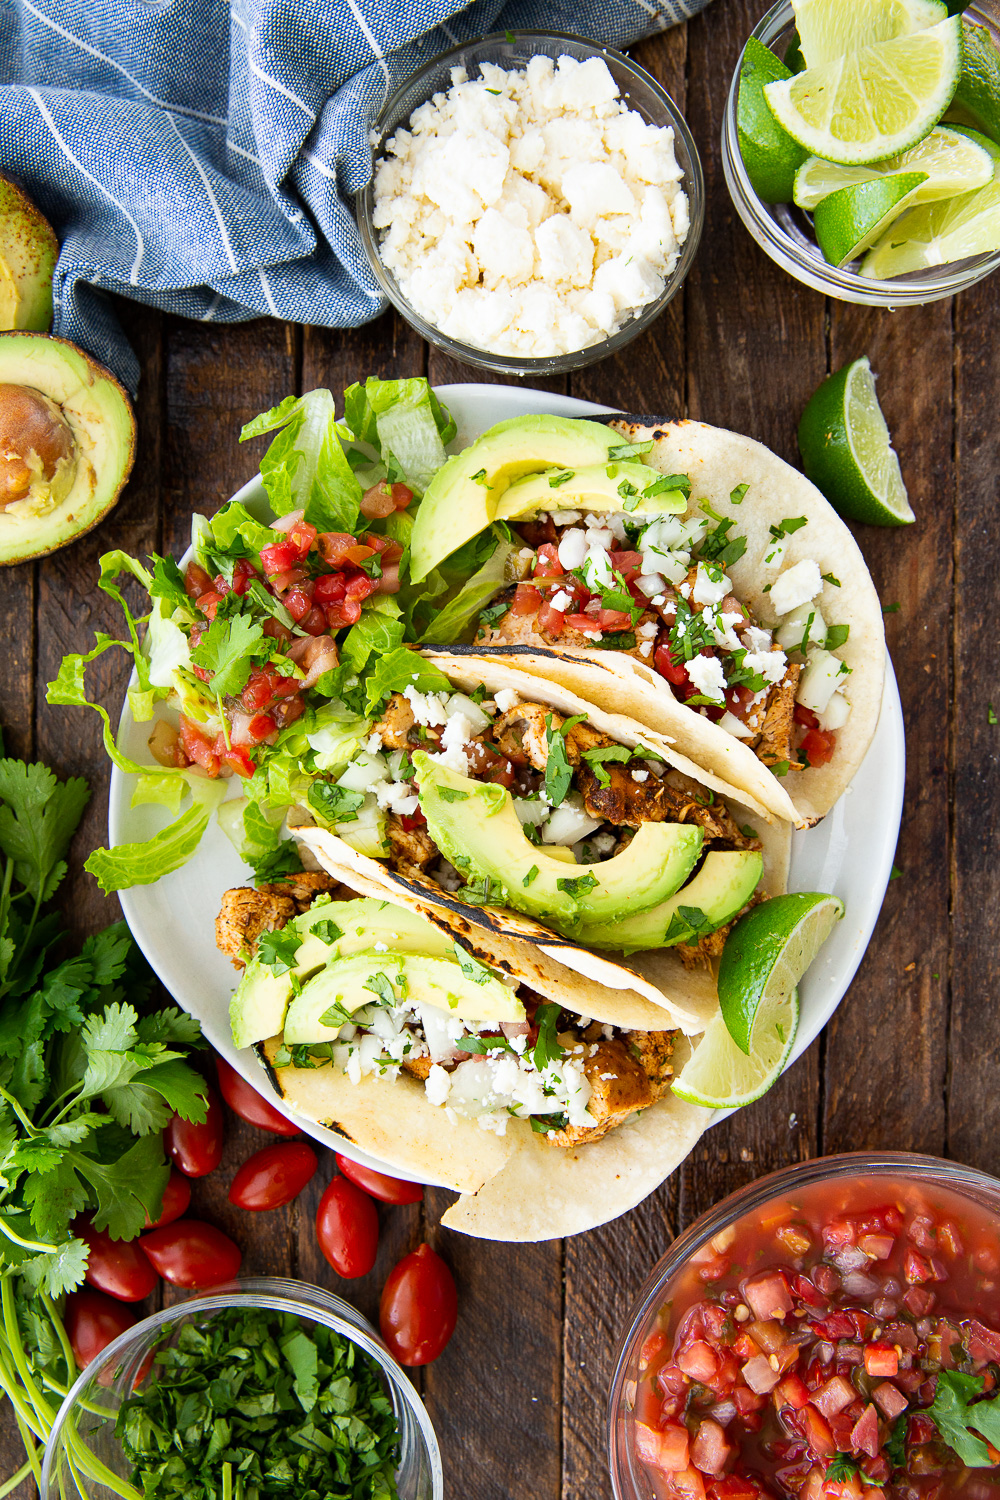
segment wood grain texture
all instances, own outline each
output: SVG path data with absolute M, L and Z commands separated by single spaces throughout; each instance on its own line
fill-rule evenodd
M 831 369 L 836 369 L 865 352 L 879 378 L 879 398 L 902 460 L 905 480 L 919 521 L 910 529 L 855 527 L 883 604 L 899 602 L 899 610 L 886 615 L 888 643 L 901 693 L 907 737 L 907 769 L 904 814 L 896 861 L 902 875 L 891 883 L 876 936 L 856 980 L 826 1033 L 824 1149 L 828 1151 L 875 1146 L 938 1151 L 943 1147 L 949 921 L 947 728 L 950 702 L 951 567 L 954 485 L 952 474 L 952 337 L 950 305 L 940 303 L 899 313 L 836 305 L 831 312 Z
M 996 673 L 1000 587 L 1000 537 L 997 526 L 998 476 L 1000 472 L 1000 433 L 996 422 L 1000 389 L 1000 358 L 996 338 L 997 288 L 993 277 L 956 301 L 956 371 L 955 453 L 956 513 L 954 600 L 954 691 L 951 706 L 951 750 L 953 810 L 950 1070 L 947 1082 L 947 1142 L 949 1155 L 995 1173 L 1000 1169 L 1000 1103 L 997 1086 L 997 1051 L 993 1038 L 1000 876 L 995 837 L 1000 818 L 1000 694 Z

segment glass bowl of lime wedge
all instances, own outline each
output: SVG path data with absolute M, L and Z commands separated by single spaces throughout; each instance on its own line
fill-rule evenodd
M 1000 266 L 1000 23 L 988 0 L 972 0 L 963 13 L 949 16 L 945 0 L 806 0 L 780 1 L 760 20 L 743 49 L 732 79 L 722 131 L 723 166 L 731 199 L 748 231 L 767 254 L 800 282 L 836 299 L 866 305 L 900 307 L 937 301 L 975 284 Z

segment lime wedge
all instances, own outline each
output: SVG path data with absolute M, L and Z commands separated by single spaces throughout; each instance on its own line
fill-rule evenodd
M 868 249 L 913 201 L 916 194 L 928 178 L 925 173 L 905 173 L 843 187 L 822 200 L 814 212 L 814 227 L 818 244 L 828 262 L 837 266 L 844 266 Z
M 842 0 L 792 0 L 801 51 L 807 67 L 815 67 L 838 59 L 863 47 L 907 35 L 933 25 L 947 17 L 949 7 L 938 0 L 852 0 L 849 4 Z
M 787 69 L 794 74 L 805 70 L 806 64 L 803 56 L 797 31 L 793 30 L 784 55 L 784 62 Z
M 720 1013 L 712 1019 L 690 1059 L 672 1085 L 674 1092 L 687 1101 L 711 1108 L 737 1108 L 751 1103 L 766 1092 L 781 1074 L 794 1044 L 799 1012 L 797 991 L 793 991 L 783 1004 L 770 1009 L 768 1023 L 760 1028 L 759 1049 L 747 1056 L 735 1043 Z
M 1000 54 L 987 27 L 963 18 L 963 63 L 955 93 L 949 112 L 960 122 L 979 127 L 995 140 L 1000 141 Z
M 841 516 L 876 525 L 902 525 L 915 521 L 885 420 L 879 406 L 868 358 L 863 356 L 827 378 L 809 400 L 799 423 L 798 440 L 805 471 Z
M 928 178 L 911 200 L 912 204 L 937 200 L 983 187 L 993 179 L 994 165 L 990 152 L 963 131 L 937 126 L 918 145 L 883 162 L 864 166 L 837 165 L 815 156 L 810 156 L 796 172 L 793 198 L 796 206 L 812 212 L 823 199 L 847 186 L 901 173 L 922 172 Z
M 740 152 L 754 190 L 765 203 L 790 202 L 796 169 L 803 163 L 806 153 L 778 124 L 764 100 L 763 87 L 772 81 L 791 78 L 790 72 L 772 52 L 755 38 L 751 36 L 744 51 L 737 102 L 737 123 Z
M 931 131 L 951 101 L 961 68 L 961 17 L 956 15 L 924 30 L 866 47 L 841 58 L 765 85 L 764 98 L 781 127 L 812 154 L 852 166 L 881 160 L 913 146 Z
M 877 279 L 889 279 L 912 272 L 1000 250 L 1000 176 L 984 187 L 949 199 L 912 208 L 890 227 L 869 252 L 860 266 L 860 274 Z M 970 131 L 966 133 L 992 155 L 994 162 L 1000 164 L 1000 148 L 986 137 Z M 965 127 L 954 126 L 957 132 Z
M 768 1046 L 773 1052 L 787 1044 L 787 1030 L 781 1022 L 799 982 L 845 909 L 841 899 L 824 893 L 798 892 L 769 899 L 752 908 L 738 921 L 728 935 L 719 968 L 718 985 L 721 1014 L 734 1043 L 748 1057 Z

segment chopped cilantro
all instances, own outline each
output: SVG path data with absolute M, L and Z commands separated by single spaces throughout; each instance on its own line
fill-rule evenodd
M 891 881 L 901 878 L 904 872 L 894 863 L 891 868 L 889 879 Z
M 793 517 L 784 519 L 776 525 L 770 525 L 769 530 L 772 539 L 779 540 L 807 525 L 807 517 L 802 517 Z
M 651 498 L 658 494 L 670 490 L 676 490 L 686 497 L 690 496 L 691 488 L 691 479 L 685 474 L 671 474 L 662 476 L 648 486 L 643 492 L 645 498 Z
M 364 794 L 330 782 L 316 781 L 310 786 L 307 797 L 308 804 L 330 824 L 357 821 L 357 811 L 364 803 Z
M 293 929 L 265 931 L 258 938 L 256 956 L 260 962 L 279 976 L 291 971 L 295 967 L 296 955 L 302 941 L 301 936 Z
M 350 1011 L 339 1000 L 333 1002 L 330 1006 L 319 1018 L 320 1024 L 331 1028 L 353 1023 L 354 1013 Z
M 736 507 L 741 504 L 749 488 L 749 482 L 743 482 L 735 487 L 730 493 L 730 503 Z
M 714 698 L 701 694 L 693 694 L 684 699 L 685 705 L 692 706 L 712 706 L 717 708 L 722 704 L 723 700 L 719 698 Z
M 548 482 L 550 488 L 557 488 L 568 482 L 574 477 L 575 471 L 571 469 L 566 469 L 557 472 L 549 477 Z
M 566 1113 L 554 1113 L 547 1116 L 532 1116 L 528 1118 L 532 1131 L 538 1134 L 545 1134 L 566 1129 L 569 1122 Z
M 576 715 L 569 718 L 557 729 L 553 730 L 551 713 L 545 718 L 547 754 L 544 789 L 546 798 L 550 806 L 557 807 L 564 801 L 572 781 L 572 770 L 566 753 L 565 736 L 569 729 L 584 720 L 585 715 Z
M 757 832 L 751 825 L 740 825 L 740 831 L 744 837 L 751 839 L 755 839 L 758 837 Z
M 715 926 L 700 908 L 689 906 L 679 906 L 672 916 L 664 938 L 664 946 L 671 946 L 678 943 L 686 943 L 692 937 L 713 931 Z
M 464 949 L 456 942 L 454 946 L 454 951 L 463 975 L 471 981 L 479 985 L 489 983 L 495 976 L 492 970 L 482 963 L 473 955 Z
M 461 899 L 469 904 L 483 906 L 494 904 L 503 904 L 503 891 L 501 886 L 490 877 L 478 877 L 464 886 L 460 892 Z
M 512 606 L 510 601 L 502 601 L 489 606 L 480 613 L 479 619 L 481 624 L 494 624 L 506 615 Z
M 593 643 L 601 649 L 618 650 L 630 650 L 636 647 L 636 636 L 634 631 L 605 633 Z
M 458 788 L 453 788 L 441 785 L 436 789 L 440 800 L 449 803 L 453 803 L 460 800 L 467 800 L 469 795 L 467 792 Z
M 1000 1399 L 996 1396 L 980 1401 L 973 1400 L 983 1392 L 985 1384 L 984 1377 L 946 1369 L 938 1373 L 934 1400 L 925 1413 L 935 1424 L 944 1442 L 951 1447 L 963 1463 L 972 1468 L 993 1468 L 993 1461 L 983 1437 L 994 1447 L 1000 1446 Z
M 861 1470 L 856 1462 L 844 1452 L 837 1452 L 827 1466 L 824 1476 L 825 1481 L 841 1483 L 847 1483 L 861 1474 Z M 867 1488 L 870 1484 L 869 1477 L 863 1476 L 863 1483 Z
M 888 1437 L 884 1445 L 884 1452 L 893 1469 L 905 1468 L 906 1463 L 905 1447 L 909 1416 L 908 1412 L 903 1412 L 893 1424 Z
M 827 627 L 827 631 L 825 643 L 825 649 L 832 651 L 843 645 L 848 638 L 850 629 L 848 624 L 835 624 Z
M 262 624 L 243 614 L 238 614 L 229 619 L 218 617 L 214 619 L 191 654 L 192 663 L 211 673 L 211 692 L 218 697 L 236 696 L 246 686 L 255 659 L 266 659 L 271 655 L 272 644 L 270 640 L 264 641 Z
M 184 1324 L 173 1346 L 162 1346 L 143 1389 L 130 1394 L 118 1410 L 114 1431 L 145 1500 L 240 1500 L 278 1494 L 395 1500 L 400 1447 L 398 1423 L 377 1362 L 349 1339 L 320 1323 L 261 1308 L 229 1307 Z
M 786 775 L 790 768 L 790 763 L 787 759 L 773 764 L 768 767 L 774 775 L 778 777 L 782 777 Z
M 539 873 L 539 866 L 533 865 L 522 880 L 522 886 L 526 888 L 536 879 Z
M 987 704 L 987 721 L 989 725 L 996 725 L 998 721 L 998 717 L 991 702 Z
M 534 1016 L 534 1022 L 538 1030 L 538 1037 L 532 1052 L 532 1058 L 536 1069 L 540 1072 L 555 1062 L 560 1061 L 565 1055 L 564 1050 L 557 1040 L 556 1029 L 561 1010 L 560 1006 L 553 1002 L 544 1002 L 537 1007 Z
M 471 476 L 472 482 L 478 483 L 488 488 L 492 488 L 488 484 L 486 468 L 482 468 Z
M 900 601 L 882 605 L 882 613 L 885 614 L 898 612 L 901 608 Z
M 634 751 L 624 746 L 617 745 L 606 747 L 596 747 L 582 752 L 582 759 L 587 762 L 593 771 L 600 786 L 605 787 L 610 785 L 611 779 L 603 764 L 605 762 L 626 762 L 632 758 Z
M 675 618 L 669 632 L 670 654 L 675 663 L 691 661 L 706 646 L 711 647 L 716 643 L 711 628 L 700 612 L 694 613 L 684 598 L 678 597 L 675 602 Z
M 500 95 L 501 91 L 498 89 L 486 88 L 486 93 L 493 95 Z
M 483 1055 L 495 1051 L 512 1051 L 509 1042 L 503 1035 L 491 1036 L 478 1036 L 466 1035 L 457 1040 L 454 1044 L 457 1050 L 468 1054 Z
M 397 996 L 392 981 L 387 974 L 379 972 L 370 976 L 364 983 L 362 987 L 376 995 L 382 1004 L 393 1007 L 397 1002 Z M 402 991 L 405 987 L 402 974 L 398 973 L 396 977 L 396 982 Z
M 598 879 L 590 873 L 582 876 L 573 878 L 557 878 L 557 889 L 576 899 L 584 895 L 599 884 Z
M 824 580 L 832 585 L 832 586 L 841 587 L 841 582 L 831 573 L 824 573 L 820 575 Z
M 699 556 L 704 560 L 708 559 L 717 561 L 723 569 L 732 565 L 744 555 L 747 543 L 746 537 L 741 535 L 730 538 L 728 534 L 734 524 L 733 518 L 719 518 L 717 526 L 706 534 L 699 546 Z
M 382 577 L 382 569 L 380 559 L 378 554 L 372 554 L 372 555 L 356 564 L 363 572 L 373 579 L 378 579 Z
M 630 458 L 644 456 L 652 450 L 653 442 L 651 439 L 639 442 L 622 444 L 609 450 L 607 455 L 608 461 L 617 461 Z

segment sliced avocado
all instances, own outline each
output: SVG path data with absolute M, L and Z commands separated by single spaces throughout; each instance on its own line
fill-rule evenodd
M 596 422 L 536 414 L 501 421 L 460 453 L 450 458 L 432 479 L 417 509 L 411 539 L 410 574 L 413 583 L 421 582 L 436 565 L 493 521 L 501 495 L 515 479 L 546 469 L 579 468 L 606 462 L 609 451 L 623 444 L 621 434 Z
M 16 563 L 52 552 L 95 526 L 114 505 L 133 466 L 136 422 L 127 395 L 114 377 L 72 344 L 38 333 L 0 333 L 0 564 Z
M 405 908 L 370 897 L 349 901 L 336 902 L 319 900 L 288 924 L 288 930 L 296 930 L 302 937 L 293 972 L 298 982 L 314 974 L 330 961 L 368 950 L 377 951 L 376 945 L 384 943 L 386 951 L 451 956 L 454 951 L 454 943 L 432 924 Z M 280 1033 L 294 988 L 291 973 L 279 975 L 255 958 L 247 967 L 230 1003 L 231 1028 L 235 1045 L 242 1048 Z M 324 936 L 317 935 L 315 928 L 324 928 Z
M 432 837 L 447 859 L 465 876 L 489 879 L 501 885 L 503 903 L 573 935 L 584 918 L 589 922 L 609 920 L 655 906 L 678 889 L 697 862 L 703 841 L 702 829 L 688 824 L 643 823 L 624 852 L 598 864 L 567 869 L 567 863 L 526 839 L 509 792 L 496 784 L 477 783 L 430 759 L 425 751 L 413 752 L 421 805 Z
M 634 460 L 585 466 L 574 470 L 551 470 L 529 475 L 510 484 L 499 500 L 495 515 L 496 520 L 517 520 L 556 510 L 581 510 L 606 513 L 631 512 L 641 515 L 683 514 L 687 507 L 687 499 L 681 491 L 673 488 L 661 488 L 665 475 Z
M 331 962 L 305 984 L 288 1008 L 283 1028 L 286 1045 L 333 1041 L 347 1019 L 362 1007 L 380 1003 L 387 980 L 398 999 L 410 998 L 464 1020 L 478 1022 L 523 1021 L 526 1013 L 514 990 L 475 963 L 475 977 L 470 977 L 455 958 L 384 954 L 373 951 Z
M 588 946 L 629 952 L 668 947 L 693 940 L 726 924 L 747 904 L 756 889 L 762 875 L 763 859 L 757 851 L 714 851 L 707 854 L 701 869 L 691 880 L 667 900 L 641 914 L 625 916 L 621 921 L 598 925 L 585 924 L 580 937 Z M 696 928 L 684 918 L 684 911 L 697 912 L 707 921 Z
M 53 313 L 52 280 L 59 249 L 58 241 L 52 227 L 22 190 L 0 174 L 0 331 L 18 330 L 47 332 L 51 326 Z

